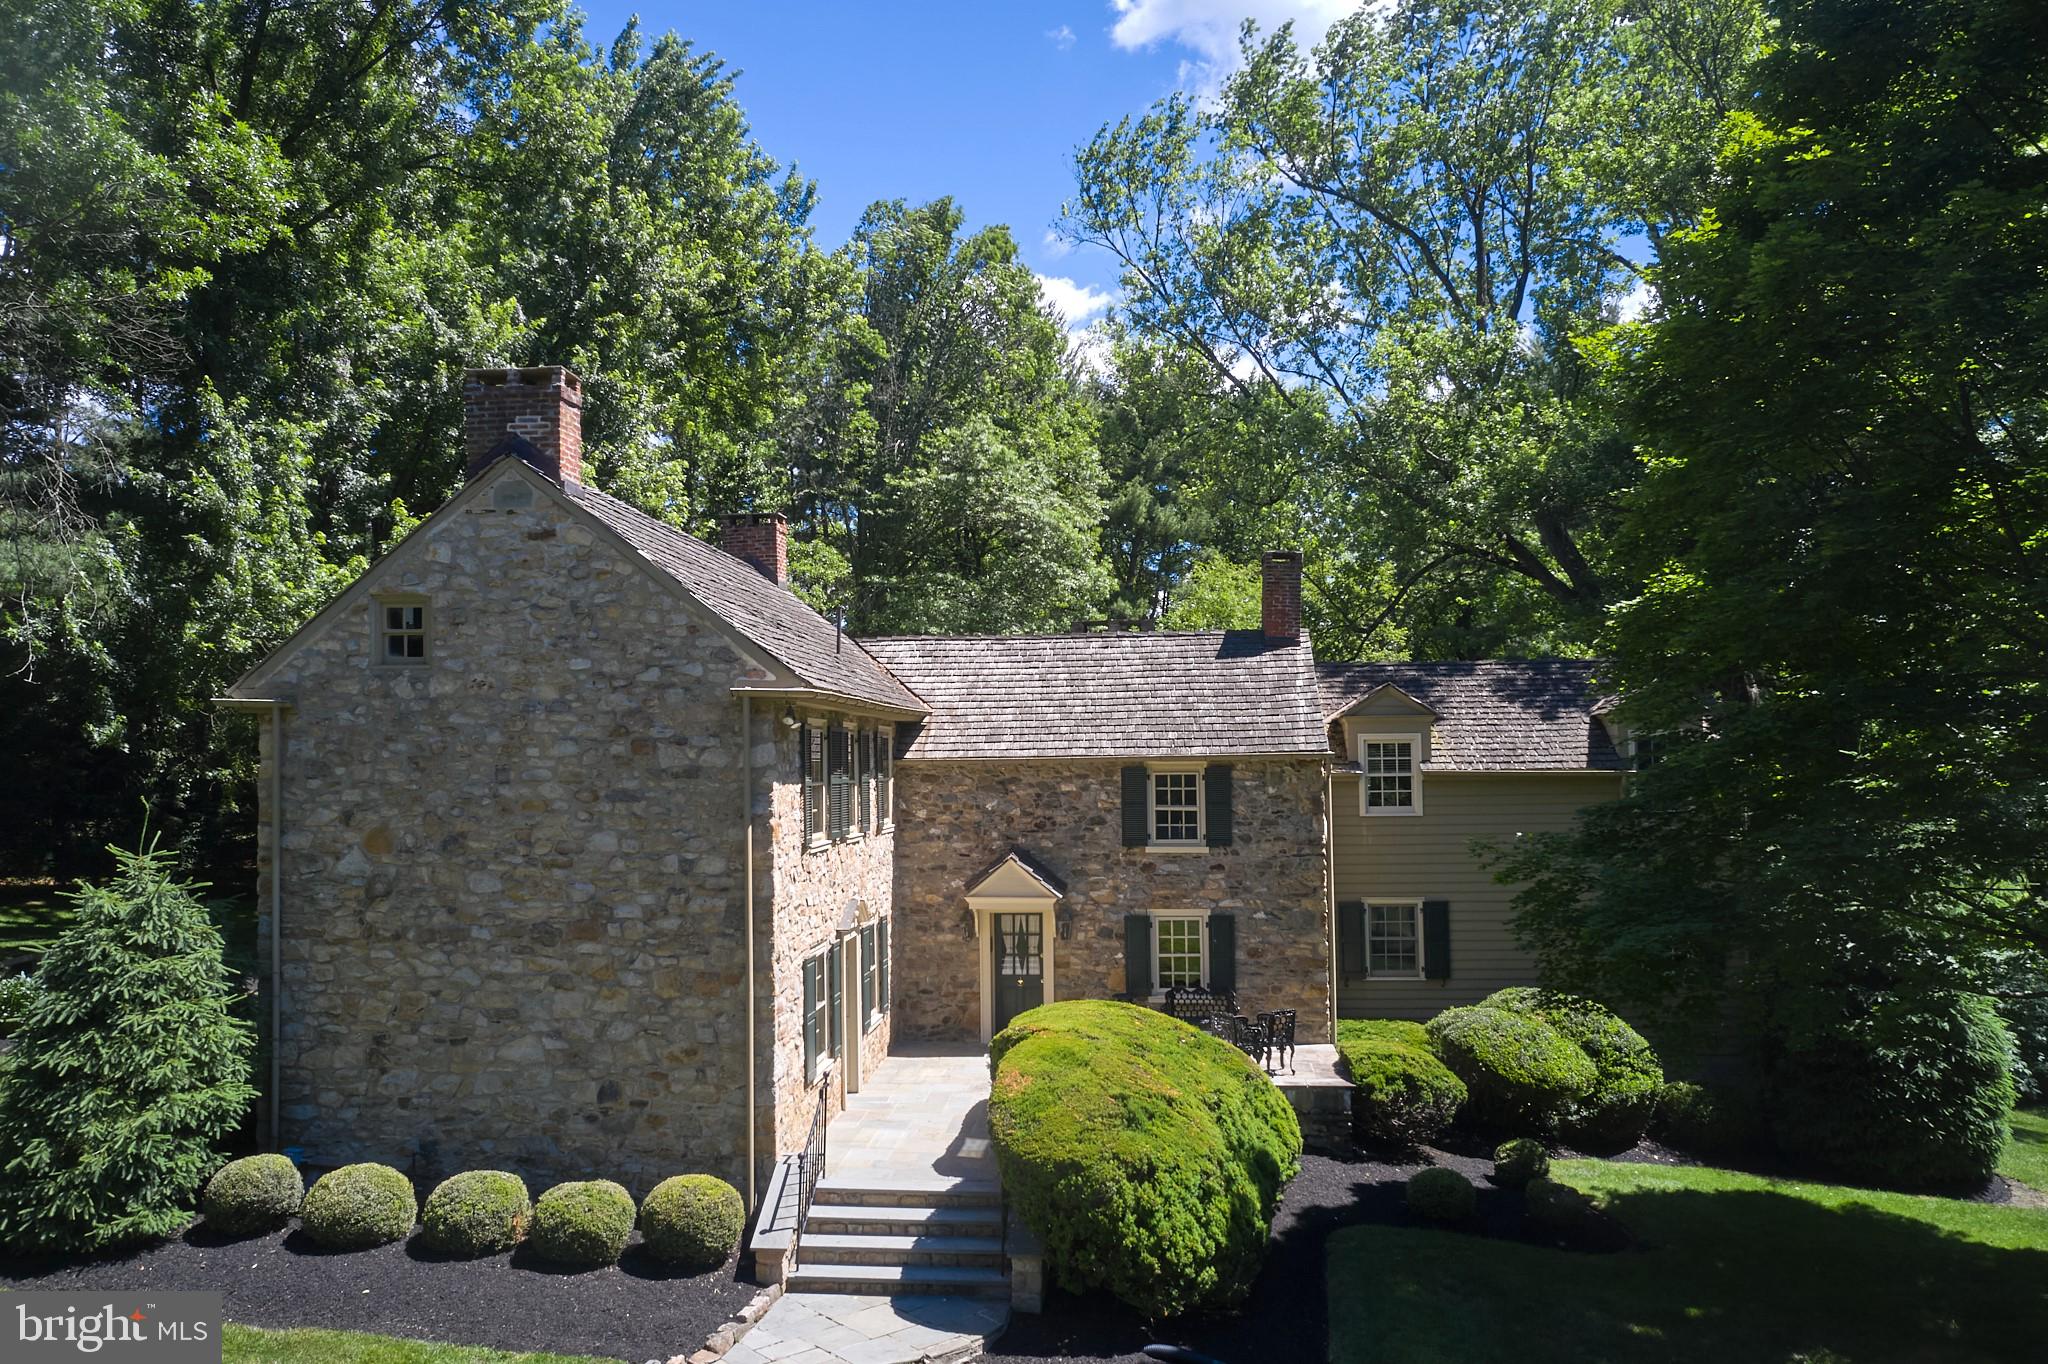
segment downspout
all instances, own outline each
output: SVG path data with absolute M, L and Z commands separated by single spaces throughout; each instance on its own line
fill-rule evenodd
M 1338 1013 L 1339 956 L 1335 853 L 1334 786 L 1335 772 L 1325 763 L 1325 827 L 1323 833 L 1325 852 L 1327 942 L 1328 946 L 1327 972 L 1330 1039 L 1335 1042 Z
M 742 691 L 740 719 L 742 782 L 743 864 L 746 964 L 746 1160 L 745 1203 L 749 1217 L 756 1211 L 758 1171 L 756 1148 L 758 1117 L 756 1109 L 756 1035 L 758 1024 L 756 1013 L 756 956 L 754 847 L 752 809 L 752 779 L 751 697 Z
M 282 978 L 281 971 L 283 826 L 282 809 L 282 766 L 284 751 L 281 703 L 271 705 L 271 793 L 270 808 L 271 842 L 270 1035 L 271 1039 L 269 1077 L 270 1111 L 270 1152 L 281 1150 L 281 1006 Z

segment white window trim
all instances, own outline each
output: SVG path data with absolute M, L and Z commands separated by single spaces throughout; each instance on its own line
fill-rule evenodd
M 1196 763 L 1147 763 L 1146 788 L 1147 848 L 1163 851 L 1207 851 L 1206 804 L 1206 764 Z M 1195 778 L 1195 799 L 1196 833 L 1192 839 L 1163 840 L 1156 837 L 1157 821 L 1157 777 L 1165 774 L 1193 774 Z
M 424 594 L 405 592 L 372 594 L 372 635 L 376 663 L 395 668 L 416 668 L 431 665 L 433 652 L 433 614 L 431 602 Z M 418 633 L 422 641 L 422 654 L 419 658 L 391 657 L 385 645 L 390 633 L 385 618 L 386 609 L 394 607 L 416 607 L 420 610 L 421 626 Z
M 1167 988 L 1163 983 L 1160 959 L 1160 920 L 1195 920 L 1199 922 L 1200 966 L 1197 982 L 1205 985 L 1209 978 L 1211 958 L 1209 920 L 1212 911 L 1206 907 L 1148 911 L 1152 921 L 1151 938 L 1151 978 L 1154 986 L 1148 998 L 1154 1003 L 1163 1003 Z
M 1362 928 L 1365 935 L 1364 950 L 1365 978 L 1369 980 L 1426 980 L 1426 952 L 1423 927 L 1423 901 L 1419 899 L 1379 899 L 1366 901 Z M 1372 920 L 1374 910 L 1381 908 L 1412 908 L 1414 918 L 1416 951 L 1416 966 L 1413 972 L 1374 971 L 1372 964 Z
M 1420 733 L 1359 733 L 1356 759 L 1359 769 L 1359 808 L 1362 816 L 1371 818 L 1420 816 L 1423 812 L 1423 747 Z M 1366 744 L 1371 743 L 1405 743 L 1411 745 L 1411 785 L 1412 803 L 1406 807 L 1372 806 L 1368 804 L 1368 775 L 1366 771 Z

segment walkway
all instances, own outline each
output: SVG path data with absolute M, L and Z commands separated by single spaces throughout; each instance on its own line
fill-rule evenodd
M 987 1125 L 988 1060 L 981 1046 L 905 1044 L 893 1051 L 828 1126 L 826 1168 L 812 1212 L 808 1255 L 800 1241 L 797 1280 L 821 1275 L 831 1288 L 863 1286 L 860 1280 L 888 1275 L 935 1278 L 978 1260 L 1001 1266 L 1001 1224 L 995 1193 L 997 1176 Z M 903 1364 L 958 1359 L 977 1353 L 1009 1323 L 1009 1303 L 999 1267 L 956 1271 L 991 1278 L 997 1297 L 938 1292 L 889 1294 L 885 1282 L 868 1283 L 869 1292 L 809 1291 L 793 1286 L 724 1357 L 725 1364 Z

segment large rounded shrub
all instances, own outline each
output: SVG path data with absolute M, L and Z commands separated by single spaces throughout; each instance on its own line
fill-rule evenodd
M 707 1174 L 687 1174 L 664 1180 L 649 1193 L 640 1208 L 639 1225 L 645 1249 L 657 1259 L 691 1268 L 710 1268 L 723 1264 L 737 1247 L 745 1217 L 744 1202 L 738 1191 L 726 1181 Z
M 1481 1004 L 1545 1021 L 1585 1053 L 1597 1072 L 1593 1090 L 1560 1116 L 1559 1132 L 1583 1147 L 1598 1151 L 1624 1150 L 1640 1140 L 1650 1124 L 1664 1073 L 1655 1052 L 1640 1034 L 1607 1008 L 1584 997 L 1522 987 L 1498 991 Z
M 1069 1001 L 1026 1011 L 993 1039 L 990 1126 L 1007 1197 L 1043 1242 L 1059 1283 L 1075 1292 L 1104 1288 L 1151 1317 L 1178 1315 L 1200 1304 L 1233 1302 L 1244 1295 L 1259 1270 L 1280 1191 L 1299 1169 L 1302 1136 L 1294 1113 L 1276 1087 L 1229 1044 L 1156 1011 L 1110 1001 Z
M 383 1164 L 365 1163 L 341 1167 L 321 1177 L 306 1194 L 300 1216 L 302 1229 L 318 1244 L 331 1249 L 365 1249 L 401 1239 L 411 1233 L 417 1214 L 416 1194 L 404 1173 Z
M 1578 1046 L 1541 1018 L 1479 1005 L 1447 1010 L 1429 1022 L 1426 1030 L 1443 1062 L 1468 1086 L 1468 1114 L 1483 1127 L 1511 1131 L 1547 1131 L 1596 1087 L 1596 1066 Z
M 304 1178 L 289 1159 L 279 1154 L 264 1154 L 233 1160 L 214 1174 L 202 1191 L 201 1208 L 208 1229 L 233 1237 L 277 1229 L 298 1212 L 305 1198 Z
M 516 1174 L 500 1171 L 469 1171 L 452 1176 L 432 1190 L 421 1217 L 425 1245 L 442 1254 L 459 1258 L 476 1258 L 511 1250 L 526 1236 L 534 1212 L 525 1184 Z
M 1410 1210 L 1420 1217 L 1437 1222 L 1452 1223 L 1470 1220 L 1476 1209 L 1476 1192 L 1471 1182 L 1459 1172 L 1444 1167 L 1426 1167 L 1410 1178 L 1406 1186 L 1406 1200 Z
M 542 1260 L 573 1267 L 600 1267 L 618 1262 L 635 1224 L 635 1207 L 629 1192 L 615 1181 L 599 1180 L 558 1184 L 544 1193 L 535 1205 L 529 1246 Z
M 1392 1020 L 1343 1020 L 1338 1024 L 1337 1049 L 1355 1089 L 1353 1101 L 1354 1126 L 1360 1141 L 1372 1145 L 1408 1147 L 1434 1140 L 1454 1118 L 1466 1099 L 1466 1085 L 1437 1058 L 1422 1025 Z
M 1918 997 L 1874 992 L 1862 995 L 1847 1009 L 1832 1001 L 1825 1012 L 1809 1012 L 1783 1027 L 1780 1051 L 1772 1068 L 1767 1107 L 1772 1135 L 1781 1154 L 1846 1181 L 1907 1188 L 1975 1186 L 1989 1178 L 2008 1139 L 2008 1119 L 2015 1100 L 2009 1035 L 1990 1001 L 1982 996 L 1947 993 Z

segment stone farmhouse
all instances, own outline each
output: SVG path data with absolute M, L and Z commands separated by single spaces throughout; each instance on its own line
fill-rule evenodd
M 1295 1008 L 1303 1041 L 1328 1041 L 1337 1015 L 1425 1016 L 1531 974 L 1507 932 L 1507 901 L 1472 842 L 1567 825 L 1577 807 L 1618 794 L 1625 764 L 1580 662 L 1317 665 L 1301 632 L 1299 553 L 1265 555 L 1262 629 L 1210 632 L 1116 631 L 1027 637 L 850 639 L 790 592 L 782 518 L 736 516 L 714 548 L 582 482 L 579 379 L 549 368 L 470 371 L 465 378 L 467 481 L 455 496 L 230 690 L 222 705 L 257 712 L 262 764 L 258 874 L 275 1030 L 272 1137 L 318 1164 L 373 1159 L 426 1170 L 498 1165 L 546 1178 L 592 1171 L 642 1185 L 684 1167 L 720 1173 L 748 1192 L 901 1041 L 983 1041 L 1017 1012 L 1055 998 L 1114 997 L 1152 1003 L 1178 985 L 1235 991 L 1247 1009 Z

